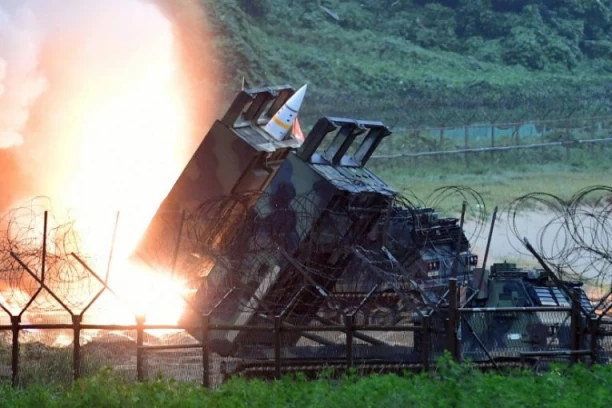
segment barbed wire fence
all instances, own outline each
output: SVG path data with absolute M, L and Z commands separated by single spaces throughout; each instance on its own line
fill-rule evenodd
M 547 216 L 547 220 L 539 230 L 534 245 L 538 252 L 549 264 L 553 266 L 561 277 L 586 282 L 598 287 L 606 285 L 612 286 L 612 261 L 609 243 L 612 236 L 612 188 L 604 185 L 590 187 L 580 190 L 567 200 L 548 193 L 539 192 L 527 194 L 512 201 L 508 206 L 506 211 L 510 224 L 510 233 L 522 240 L 524 236 L 519 220 L 520 215 L 528 209 L 538 211 Z M 515 251 L 527 254 L 524 248 L 514 247 Z
M 378 233 L 369 236 L 361 231 L 347 231 L 349 221 L 367 217 L 376 220 L 374 213 L 388 213 L 387 205 L 378 208 L 364 207 L 354 198 L 336 208 L 313 216 L 313 208 L 320 205 L 315 191 L 292 198 L 290 208 L 277 196 L 266 198 L 275 201 L 270 214 L 245 209 L 255 193 L 248 193 L 215 199 L 203 204 L 196 212 L 184 215 L 178 237 L 187 237 L 180 242 L 159 242 L 166 259 L 172 259 L 172 268 L 161 268 L 170 275 L 177 269 L 179 278 L 196 278 L 192 288 L 198 288 L 203 271 L 210 271 L 211 265 L 233 271 L 200 288 L 211 293 L 202 299 L 210 299 L 234 290 L 241 314 L 264 310 L 272 317 L 292 303 L 291 297 L 300 293 L 306 297 L 330 285 L 327 281 L 343 287 L 345 295 L 336 295 L 322 303 L 307 299 L 300 302 L 301 311 L 292 311 L 293 327 L 318 313 L 322 320 L 312 330 L 342 325 L 342 317 L 352 310 L 357 322 L 384 322 L 400 312 L 387 294 L 379 305 L 377 298 L 354 294 L 358 288 L 371 290 L 379 284 L 380 276 L 371 273 L 342 275 L 346 262 L 336 264 L 316 260 L 316 254 L 343 247 L 350 248 L 359 244 L 365 248 L 380 244 L 384 222 L 380 223 Z M 203 347 L 188 333 L 146 337 L 145 333 L 161 329 L 170 330 L 177 325 L 147 325 L 146 316 L 137 314 L 113 289 L 113 275 L 126 271 L 95 270 L 91 265 L 105 266 L 99 258 L 85 255 L 77 220 L 60 221 L 53 216 L 50 201 L 39 197 L 26 206 L 10 211 L 2 220 L 0 305 L 4 312 L 0 316 L 0 330 L 13 336 L 3 336 L 5 344 L 13 348 L 2 348 L 10 362 L 12 383 L 26 383 L 45 373 L 40 361 L 51 346 L 73 345 L 73 353 L 61 353 L 63 366 L 73 369 L 61 371 L 69 378 L 75 378 L 92 371 L 96 358 L 109 359 L 114 348 L 137 355 L 128 359 L 132 364 L 124 370 L 127 378 L 142 378 L 146 370 L 143 357 L 147 337 L 153 344 L 146 354 L 162 353 L 172 349 L 176 344 L 159 344 L 177 342 L 196 349 Z M 283 281 L 283 290 L 279 296 L 258 300 L 255 304 L 243 297 L 242 293 L 249 293 L 259 277 L 253 265 L 266 263 L 278 256 L 278 245 L 287 245 L 284 257 L 294 264 L 299 273 Z M 105 296 L 117 297 L 121 315 L 102 319 L 97 307 Z M 205 315 L 218 307 L 216 301 L 203 305 L 186 300 L 184 307 Z M 325 230 L 316 237 L 306 237 L 307 226 L 317 223 L 324 219 Z M 302 240 L 309 240 L 299 260 L 288 254 Z M 401 221 L 417 227 L 420 219 L 408 211 Z M 410 200 L 398 197 L 397 205 L 410 210 L 415 207 Z M 114 343 L 100 348 L 92 347 L 93 339 Z M 343 330 L 327 337 L 343 337 Z M 147 265 L 155 273 L 158 265 Z M 234 229 L 230 239 L 223 236 Z M 181 372 L 167 367 L 165 371 Z M 393 226 L 402 231 L 402 224 Z M 404 261 L 404 268 L 413 260 Z M 141 288 L 133 287 L 134 295 Z M 217 373 L 222 362 L 217 361 Z M 388 243 L 395 245 L 391 236 Z M 303 333 L 308 338 L 314 334 Z M 221 246 L 219 239 L 226 239 Z
M 427 214 L 416 210 L 459 197 L 467 203 L 464 210 L 479 222 L 467 240 L 472 240 L 484 230 L 488 217 L 484 201 L 476 191 L 458 185 L 437 190 L 427 198 L 399 197 L 373 205 L 354 197 L 339 198 L 339 205 L 322 208 L 317 190 L 296 196 L 293 191 L 272 195 L 250 192 L 209 200 L 192 213 L 181 213 L 180 229 L 175 237 L 159 243 L 166 266 L 148 265 L 151 273 L 163 273 L 187 280 L 200 296 L 181 298 L 181 313 L 188 312 L 186 320 L 157 323 L 143 310 L 133 310 L 125 293 L 113 286 L 113 276 L 127 271 L 103 270 L 105 254 L 94 257 L 85 252 L 77 220 L 56 220 L 48 200 L 41 198 L 8 213 L 1 221 L 0 274 L 0 353 L 0 376 L 7 376 L 15 385 L 62 379 L 67 381 L 91 373 L 108 364 L 129 381 L 151 378 L 158 372 L 207 385 L 220 383 L 224 374 L 240 367 L 260 369 L 268 364 L 269 372 L 278 377 L 285 361 L 297 359 L 298 346 L 315 353 L 325 349 L 326 359 L 354 367 L 375 346 L 384 346 L 398 353 L 413 353 L 404 365 L 429 366 L 440 347 L 417 348 L 415 333 L 433 343 L 449 344 L 450 333 L 432 323 L 414 325 L 411 316 L 424 308 L 436 309 L 442 299 L 429 299 L 417 290 L 424 280 L 411 254 L 411 238 L 421 236 L 423 246 L 450 259 L 450 265 L 459 263 L 459 238 L 451 235 L 444 246 L 426 232 Z M 609 279 L 607 239 L 609 205 L 604 199 L 592 201 L 589 197 L 609 194 L 610 188 L 599 187 L 578 193 L 569 203 L 548 196 L 548 205 L 561 217 L 571 239 L 563 242 L 563 250 L 552 254 L 540 250 L 553 266 L 566 270 L 571 259 L 589 254 L 598 284 Z M 243 355 L 213 352 L 228 336 L 240 337 L 250 353 L 249 345 L 269 345 L 266 351 Z M 233 314 L 232 324 L 211 320 L 212 312 L 228 317 Z M 105 309 L 104 297 L 113 297 L 119 306 Z M 250 207 L 255 194 L 260 202 L 269 201 L 270 206 Z M 516 202 L 513 212 L 525 201 L 544 196 L 537 193 Z M 284 276 L 274 276 L 272 265 L 283 265 Z M 136 297 L 143 287 L 129 287 L 127 297 Z M 585 277 L 577 270 L 569 270 L 578 278 Z M 405 253 L 401 260 L 390 253 Z M 584 209 L 584 203 L 591 203 L 590 212 Z M 603 296 L 600 303 L 609 311 Z M 98 305 L 103 314 L 93 312 Z M 316 224 L 316 234 L 309 233 Z M 374 369 L 385 370 L 384 364 Z

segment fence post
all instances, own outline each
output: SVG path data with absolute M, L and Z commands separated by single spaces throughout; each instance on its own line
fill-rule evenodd
M 12 359 L 11 363 L 12 373 L 12 386 L 16 387 L 18 383 L 19 371 L 19 327 L 21 319 L 21 315 L 13 316 L 11 314 L 12 336 Z
M 423 315 L 422 320 L 422 333 L 421 337 L 422 341 L 422 352 L 423 368 L 427 373 L 430 369 L 430 348 L 431 344 L 430 327 L 430 315 Z
M 136 316 L 137 330 L 137 341 L 136 358 L 137 380 L 142 382 L 144 379 L 143 355 L 144 351 L 143 347 L 144 343 L 144 330 L 145 316 Z
M 418 156 L 412 156 L 411 159 L 411 165 L 413 169 L 419 165 L 423 160 Z M 420 138 L 421 133 L 420 129 L 420 125 L 416 125 L 418 126 L 414 129 L 414 139 L 418 140 L 418 141 L 422 140 Z
M 524 122 L 519 122 L 516 127 L 515 140 L 515 146 L 520 146 L 521 141 L 520 134 L 521 126 L 522 126 Z M 516 163 L 520 163 L 521 156 L 520 149 L 515 149 L 515 157 Z
M 589 136 L 590 134 L 590 139 L 594 139 L 597 137 L 596 134 L 596 125 L 592 123 L 588 123 L 588 119 L 585 124 L 588 131 Z M 590 159 L 593 159 L 595 155 L 594 152 L 595 148 L 594 143 L 588 143 L 587 148 L 587 150 L 589 154 Z
M 458 353 L 457 340 L 458 304 L 457 297 L 457 278 L 449 278 L 449 302 L 448 335 L 447 343 L 447 347 L 454 359 L 459 359 Z
M 541 123 L 540 143 L 545 144 L 546 142 L 547 122 L 544 120 L 540 122 L 534 122 L 537 124 L 537 123 Z M 540 163 L 544 163 L 546 161 L 545 159 L 546 155 L 545 157 L 546 146 L 545 148 L 544 146 L 536 150 L 539 152 L 540 162 Z M 536 132 L 537 130 L 537 126 L 536 127 Z
M 605 122 L 602 122 L 599 128 L 601 132 L 601 136 L 597 136 L 600 137 L 606 137 L 606 139 L 609 135 L 609 128 L 608 124 L 604 121 Z M 598 144 L 600 145 L 600 154 L 605 157 L 606 149 L 606 142 Z
M 494 148 L 495 146 L 495 123 L 494 121 L 491 125 L 491 147 Z M 492 149 L 490 158 L 492 163 L 496 162 L 495 161 L 495 151 L 493 150 Z
M 202 314 L 202 338 L 201 342 L 202 348 L 202 367 L 203 371 L 202 386 L 206 388 L 210 388 L 210 376 L 209 372 L 210 368 L 209 353 L 209 314 Z
M 565 130 L 565 141 L 566 159 L 566 163 L 569 163 L 571 157 L 570 148 L 570 142 L 571 138 L 569 124 L 565 125 L 567 126 Z
M 274 345 L 275 367 L 275 378 L 280 380 L 281 374 L 281 316 L 275 316 L 274 321 Z
M 469 149 L 469 123 L 466 123 L 464 127 L 464 147 L 465 149 Z M 469 168 L 470 164 L 469 159 L 469 153 L 465 152 L 464 155 L 465 160 L 466 168 Z
M 354 366 L 353 346 L 354 324 L 354 314 L 348 314 L 345 316 L 346 330 L 347 330 L 346 335 L 346 346 L 347 370 Z
M 596 364 L 598 357 L 597 342 L 599 333 L 599 329 L 598 320 L 594 317 L 589 318 L 590 338 L 591 363 L 591 365 Z
M 571 351 L 575 351 L 579 350 L 580 346 L 579 336 L 580 324 L 580 296 L 581 294 L 579 288 L 575 288 L 572 292 L 571 314 L 570 333 L 570 347 Z M 570 359 L 571 364 L 575 364 L 578 360 L 578 354 L 571 354 Z
M 72 315 L 73 331 L 73 380 L 77 380 L 80 376 L 81 359 L 80 340 L 80 333 L 81 329 L 82 315 Z

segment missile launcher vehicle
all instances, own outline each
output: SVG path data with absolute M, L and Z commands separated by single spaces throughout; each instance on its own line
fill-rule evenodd
M 448 279 L 455 278 L 461 285 L 461 305 L 477 307 L 533 306 L 568 303 L 567 293 L 543 275 L 519 270 L 511 265 L 494 265 L 489 274 L 478 270 L 478 260 L 457 218 L 442 218 L 434 209 L 416 207 L 366 167 L 375 150 L 392 133 L 382 122 L 333 117 L 320 118 L 303 141 L 290 131 L 295 124 L 278 119 L 282 107 L 283 117 L 299 120 L 288 103 L 296 91 L 289 86 L 241 90 L 223 118 L 215 122 L 155 215 L 136 255 L 155 268 L 169 270 L 189 281 L 196 292 L 180 323 L 196 327 L 205 315 L 218 328 L 208 333 L 209 349 L 223 357 L 269 363 L 277 351 L 273 331 L 265 330 L 282 320 L 283 326 L 295 328 L 281 336 L 285 364 L 328 363 L 345 359 L 346 347 L 344 326 L 349 315 L 355 325 L 421 325 L 423 315 L 435 316 L 433 326 L 442 330 L 448 317 Z M 482 358 L 477 348 L 506 349 L 518 343 L 539 351 L 551 332 L 565 329 L 558 317 L 548 319 L 534 313 L 511 320 L 498 316 L 475 329 L 478 315 L 469 316 L 459 331 L 466 356 Z M 418 332 L 399 340 L 386 333 L 355 332 L 354 358 L 362 361 L 414 363 L 421 358 L 423 346 L 440 353 L 447 341 L 441 332 L 439 346 L 424 343 Z M 322 325 L 339 327 L 334 335 L 307 330 Z M 274 135 L 265 130 L 270 120 L 275 120 Z M 190 334 L 201 340 L 202 331 L 193 329 Z M 255 330 L 238 330 L 241 325 Z M 279 129 L 288 129 L 284 138 Z M 584 311 L 589 313 L 584 299 Z

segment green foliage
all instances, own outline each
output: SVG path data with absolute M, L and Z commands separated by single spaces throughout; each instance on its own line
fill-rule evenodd
M 378 119 L 392 126 L 412 126 L 416 124 L 456 124 L 475 113 L 485 118 L 509 121 L 521 116 L 519 109 L 527 107 L 531 118 L 550 117 L 551 100 L 556 105 L 573 104 L 596 110 L 602 101 L 609 100 L 612 69 L 612 13 L 610 0 L 451 0 L 373 1 L 310 0 L 306 1 L 263 0 L 252 3 L 242 0 L 202 0 L 212 12 L 214 28 L 219 35 L 219 49 L 226 61 L 224 89 L 231 98 L 239 88 L 243 75 L 252 86 L 288 83 L 297 86 L 309 82 L 308 103 L 300 111 L 306 127 L 323 114 Z
M 278 381 L 266 382 L 259 380 L 248 381 L 240 378 L 232 379 L 217 390 L 206 390 L 195 384 L 185 384 L 161 379 L 143 383 L 125 383 L 107 369 L 95 377 L 81 380 L 68 389 L 31 387 L 26 389 L 13 389 L 5 384 L 0 386 L 0 408 L 9 407 L 185 407 L 371 407 L 383 406 L 456 407 L 472 406 L 501 408 L 521 406 L 560 407 L 588 406 L 593 407 L 607 406 L 612 397 L 612 366 L 587 368 L 580 365 L 570 367 L 556 367 L 544 374 L 516 370 L 503 373 L 478 371 L 468 364 L 457 364 L 445 355 L 438 362 L 436 371 L 430 373 L 395 375 L 375 375 L 361 377 L 352 372 L 334 380 L 324 376 L 309 382 L 301 375 L 287 376 Z
M 18 379 L 19 385 L 25 387 L 34 385 L 51 386 L 65 386 L 71 384 L 73 377 L 73 366 L 72 362 L 73 352 L 72 348 L 60 348 L 50 347 L 40 343 L 25 343 L 20 346 L 21 352 L 20 357 L 21 361 Z M 103 358 L 95 353 L 89 353 L 81 358 L 81 371 L 82 375 L 91 375 L 96 373 L 103 369 Z M 9 346 L 5 346 L 7 351 Z
M 267 15 L 270 10 L 270 2 L 267 0 L 239 0 L 239 3 L 244 10 L 251 15 L 257 18 L 262 19 Z
M 504 48 L 502 52 L 502 56 L 505 62 L 509 64 L 518 64 L 535 69 L 542 69 L 547 61 L 542 53 L 542 46 L 540 42 L 538 33 L 534 30 L 522 27 L 518 27 L 511 30 L 510 35 L 504 40 Z

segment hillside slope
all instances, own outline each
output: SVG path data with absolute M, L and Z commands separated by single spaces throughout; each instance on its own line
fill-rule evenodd
M 328 1 L 238 0 L 202 0 L 213 13 L 218 41 L 225 59 L 228 90 L 232 92 L 239 87 L 243 75 L 251 85 L 290 83 L 296 86 L 309 82 L 309 102 L 303 114 L 306 120 L 327 114 L 381 119 L 393 126 L 460 123 L 469 120 L 515 120 L 528 117 L 563 117 L 577 109 L 588 115 L 609 109 L 608 102 L 612 87 L 612 0 L 396 0 Z

